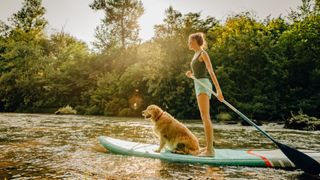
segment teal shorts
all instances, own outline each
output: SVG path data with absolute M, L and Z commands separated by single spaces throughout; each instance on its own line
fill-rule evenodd
M 212 93 L 206 88 L 204 87 L 199 83 L 197 83 L 194 79 L 194 84 L 196 96 L 197 96 L 201 93 L 204 93 L 208 95 L 209 97 L 210 100 L 211 98 Z M 209 79 L 207 78 L 199 78 L 198 80 L 200 81 L 212 90 L 212 85 Z

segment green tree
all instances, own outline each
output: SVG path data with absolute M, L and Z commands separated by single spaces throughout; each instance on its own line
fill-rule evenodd
M 62 32 L 57 32 L 59 33 L 52 34 L 45 47 L 46 51 L 48 51 L 48 55 L 46 56 L 46 60 L 47 64 L 44 71 L 42 75 L 46 80 L 46 84 L 43 91 L 44 97 L 51 97 L 49 98 L 45 98 L 39 102 L 38 100 L 38 105 L 44 107 L 48 106 L 51 107 L 60 107 L 66 105 L 66 104 L 75 105 L 80 103 L 81 93 L 85 91 L 92 86 L 93 82 L 89 80 L 90 73 L 94 72 L 93 71 L 89 63 L 90 59 L 89 51 L 87 45 L 83 42 L 77 39 L 69 34 Z
M 306 18 L 311 15 L 319 15 L 320 11 L 320 0 L 301 0 L 302 3 L 299 7 L 298 5 L 298 10 L 296 11 L 291 10 L 291 11 L 288 16 L 288 19 L 293 22 L 298 21 L 300 21 Z
M 36 96 L 37 93 L 41 92 L 41 84 L 43 83 L 41 79 L 41 72 L 43 71 L 45 63 L 44 62 L 42 44 L 44 41 L 44 35 L 43 30 L 47 23 L 43 16 L 44 16 L 45 10 L 41 5 L 41 0 L 25 0 L 23 3 L 23 7 L 9 19 L 10 25 L 6 25 L 2 22 L 1 35 L 2 33 L 0 48 L 2 50 L 0 56 L 2 73 L 1 71 L 0 84 L 0 96 L 3 106 L 3 110 L 13 111 L 23 107 L 24 108 L 30 106 L 40 96 Z
M 277 118 L 277 112 L 279 94 L 275 90 L 277 80 L 278 76 L 273 73 L 279 71 L 276 66 L 273 66 L 273 47 L 277 40 L 278 33 L 281 33 L 285 27 L 282 23 L 281 19 L 270 21 L 267 28 L 263 23 L 257 21 L 253 14 L 245 12 L 228 18 L 223 26 L 214 27 L 208 31 L 208 38 L 213 41 L 210 50 L 214 60 L 213 64 L 218 66 L 217 76 L 219 80 L 223 91 L 227 99 L 252 117 L 261 119 L 266 117 L 271 118 Z M 272 32 L 268 35 L 268 29 Z
M 13 29 L 12 33 L 15 34 L 17 33 L 17 36 L 19 36 L 19 33 L 30 33 L 29 38 L 25 40 L 33 40 L 33 39 L 38 37 L 42 38 L 44 32 L 43 31 L 46 26 L 48 23 L 44 17 L 46 10 L 42 5 L 42 0 L 24 0 L 23 4 L 22 9 L 15 13 L 13 15 L 9 20 L 11 23 L 12 29 Z M 34 36 L 30 36 L 31 34 Z
M 283 62 L 282 71 L 286 73 L 283 79 L 284 83 L 281 89 L 282 91 L 283 100 L 287 105 L 285 110 L 288 114 L 290 110 L 298 112 L 301 108 L 306 113 L 310 115 L 319 116 L 320 98 L 319 83 L 320 85 L 320 64 L 319 60 L 320 54 L 320 46 L 319 48 L 320 40 L 320 15 L 309 15 L 309 16 L 300 21 L 296 21 L 289 29 L 282 34 L 279 40 L 279 46 L 278 50 L 283 56 L 282 60 Z
M 123 0 L 119 1 L 109 0 L 96 0 L 89 6 L 94 10 L 103 10 L 105 13 L 105 17 L 102 21 L 102 25 L 96 29 L 96 36 L 97 42 L 95 42 L 95 45 L 98 49 L 103 50 L 114 46 L 119 47 L 126 48 L 130 45 L 139 43 L 139 31 L 138 18 L 144 13 L 144 9 L 141 1 L 137 0 Z

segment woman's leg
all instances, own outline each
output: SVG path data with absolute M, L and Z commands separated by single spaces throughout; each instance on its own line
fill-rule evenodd
M 200 111 L 201 116 L 204 126 L 205 135 L 206 141 L 206 147 L 207 147 L 206 151 L 208 151 L 204 154 L 209 155 L 214 155 L 213 142 L 213 126 L 210 117 L 210 106 L 209 99 L 208 95 L 204 93 L 200 93 L 197 97 L 198 106 Z

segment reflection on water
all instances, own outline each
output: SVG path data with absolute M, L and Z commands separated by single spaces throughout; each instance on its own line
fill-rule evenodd
M 65 115 L 65 116 L 42 114 L 29 114 L 1 113 L 0 118 L 0 179 L 8 178 L 15 179 L 130 179 L 228 179 L 236 178 L 259 179 L 283 179 L 310 178 L 298 170 L 292 171 L 277 169 L 242 167 L 214 167 L 206 165 L 170 163 L 155 159 L 117 155 L 109 153 L 97 141 L 97 136 L 104 135 L 144 143 L 159 143 L 152 131 L 152 123 L 141 118 L 129 118 Z M 275 146 L 252 127 L 245 127 L 238 125 L 221 125 L 214 123 L 215 148 L 275 148 Z M 310 149 L 320 151 L 319 131 L 311 132 L 282 129 L 282 125 L 270 125 L 262 127 L 280 141 L 291 146 L 303 149 Z M 204 146 L 204 138 L 203 127 L 200 120 L 183 121 L 199 139 L 201 146 Z

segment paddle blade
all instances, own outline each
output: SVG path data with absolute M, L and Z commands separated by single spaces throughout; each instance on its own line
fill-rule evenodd
M 296 166 L 298 168 L 302 169 L 304 172 L 315 175 L 319 175 L 320 173 L 320 164 L 315 160 L 309 156 L 295 149 L 283 144 L 276 142 L 277 145 L 280 149 Z

